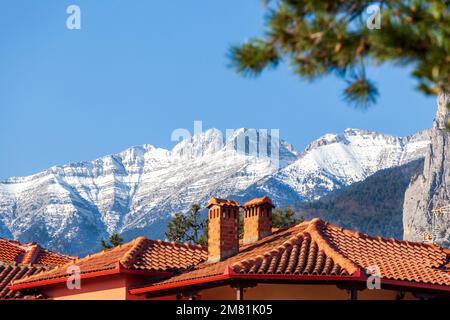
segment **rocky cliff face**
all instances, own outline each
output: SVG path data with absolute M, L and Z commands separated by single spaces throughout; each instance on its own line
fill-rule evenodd
M 435 243 L 445 247 L 450 247 L 450 210 L 444 210 L 443 213 L 437 215 L 433 214 L 433 209 L 445 207 L 450 205 L 450 133 L 445 130 L 445 117 L 448 112 L 447 105 L 450 99 L 449 94 L 440 94 L 438 97 L 438 110 L 431 134 L 431 143 L 428 148 L 426 153 L 423 173 L 413 179 L 405 194 L 405 198 L 403 216 L 404 236 L 405 240 L 422 241 L 424 234 L 431 234 Z

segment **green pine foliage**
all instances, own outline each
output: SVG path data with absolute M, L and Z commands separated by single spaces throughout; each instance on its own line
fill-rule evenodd
M 291 226 L 300 223 L 304 221 L 304 217 L 296 218 L 296 214 L 294 209 L 291 207 L 285 207 L 287 208 L 279 209 L 281 208 L 277 208 L 273 211 L 272 220 L 272 226 L 275 228 L 283 228 Z
M 343 93 L 345 100 L 354 105 L 365 108 L 375 103 L 379 94 L 376 86 L 368 77 L 365 70 L 368 63 L 377 65 L 389 62 L 411 68 L 413 77 L 417 80 L 417 89 L 426 94 L 436 94 L 444 90 L 448 91 L 450 84 L 450 35 L 449 0 L 390 0 L 375 2 L 367 0 L 265 0 L 267 15 L 265 26 L 266 31 L 262 36 L 230 48 L 231 64 L 239 74 L 254 76 L 266 69 L 276 67 L 280 62 L 287 61 L 295 74 L 304 79 L 313 80 L 328 75 L 335 75 L 348 83 Z M 370 15 L 366 9 L 375 3 L 380 6 L 380 28 L 368 28 L 367 21 Z
M 186 214 L 176 213 L 167 225 L 167 230 L 165 234 L 167 240 L 180 243 L 185 242 L 197 244 L 207 245 L 207 221 L 201 218 L 200 206 L 194 203 Z
M 108 250 L 118 246 L 122 244 L 123 242 L 123 238 L 117 232 L 109 237 L 109 243 L 102 239 L 101 241 L 101 245 L 103 249 L 104 250 Z

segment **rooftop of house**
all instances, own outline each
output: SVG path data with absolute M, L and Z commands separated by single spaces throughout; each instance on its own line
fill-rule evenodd
M 67 255 L 65 255 L 48 250 L 35 243 L 21 243 L 15 240 L 11 240 L 0 238 L 0 261 L 11 263 L 24 264 L 36 264 L 50 266 L 54 266 L 63 264 L 75 258 Z
M 43 248 L 39 245 L 35 243 L 29 243 L 23 244 L 17 241 L 0 238 L 0 299 L 20 297 L 19 293 L 10 291 L 8 287 L 11 281 L 16 280 L 43 272 L 62 264 L 64 264 L 75 258 L 73 257 L 63 255 Z
M 208 255 L 207 249 L 202 246 L 150 240 L 144 237 L 139 237 L 132 241 L 108 250 L 103 251 L 68 263 L 46 272 L 14 281 L 14 285 L 24 287 L 37 286 L 43 283 L 54 283 L 65 282 L 69 274 L 68 267 L 74 265 L 79 267 L 82 278 L 88 278 L 102 275 L 121 274 L 131 273 L 136 274 L 162 276 L 169 276 L 172 272 L 184 270 L 192 267 L 206 260 Z
M 366 281 L 368 275 L 367 270 L 374 267 L 378 268 L 383 282 L 402 286 L 431 285 L 436 290 L 450 291 L 450 267 L 449 262 L 450 252 L 433 245 L 370 236 L 329 224 L 319 219 L 314 219 L 286 229 L 281 229 L 258 241 L 240 248 L 239 253 L 223 261 L 212 263 L 204 262 L 187 271 L 180 272 L 170 278 L 130 290 L 132 294 L 152 293 L 175 288 L 192 286 L 197 284 L 229 279 L 301 280 Z
M 427 286 L 437 290 L 450 291 L 450 252 L 434 245 L 374 237 L 332 225 L 319 219 L 314 219 L 291 227 L 278 230 L 266 237 L 251 244 L 240 246 L 239 253 L 227 259 L 214 263 L 207 262 L 208 256 L 207 249 L 203 247 L 149 240 L 145 238 L 140 238 L 115 248 L 74 261 L 74 264 L 80 267 L 82 274 L 95 276 L 100 271 L 111 270 L 118 273 L 135 271 L 148 272 L 162 277 L 150 277 L 148 284 L 129 290 L 133 294 L 140 294 L 164 292 L 211 282 L 233 279 L 266 279 L 289 281 L 301 280 L 328 281 L 366 281 L 368 268 L 378 267 L 383 283 L 407 287 Z M 49 284 L 51 279 L 61 282 L 68 277 L 65 265 L 52 270 L 14 281 L 13 289 L 17 290 Z

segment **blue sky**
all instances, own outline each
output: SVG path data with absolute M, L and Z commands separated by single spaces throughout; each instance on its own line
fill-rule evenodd
M 381 95 L 378 105 L 365 112 L 353 110 L 340 99 L 344 83 L 332 77 L 311 83 L 303 81 L 291 74 L 287 66 L 266 72 L 256 79 L 241 78 L 228 67 L 227 52 L 229 46 L 262 33 L 264 11 L 260 0 L 193 1 L 93 0 L 3 0 L 0 12 L 0 178 L 36 173 L 51 166 L 75 161 L 88 160 L 123 150 L 130 146 L 147 143 L 166 148 L 174 146 L 169 137 L 175 128 L 193 129 L 193 120 L 202 120 L 205 128 L 280 128 L 281 136 L 301 151 L 311 140 L 329 132 L 340 132 L 349 127 L 369 129 L 397 135 L 408 135 L 430 126 L 435 114 L 435 99 L 425 97 L 414 90 L 415 83 L 406 70 L 388 66 L 370 69 L 369 74 L 378 84 Z M 67 30 L 66 25 L 66 9 L 71 3 L 81 7 L 81 30 Z

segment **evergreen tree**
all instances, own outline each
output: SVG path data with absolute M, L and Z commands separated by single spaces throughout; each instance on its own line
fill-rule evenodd
M 238 224 L 239 239 L 243 239 L 244 233 L 244 211 L 245 210 L 241 209 L 239 211 L 239 226 Z
M 185 215 L 179 213 L 175 213 L 175 214 L 172 219 L 171 219 L 167 225 L 167 229 L 168 229 L 165 233 L 166 238 L 168 241 L 179 242 L 184 242 L 185 240 L 185 236 L 188 229 L 188 223 L 187 219 Z
M 112 248 L 111 245 L 109 245 L 106 241 L 102 239 L 101 241 L 101 245 L 103 249 L 104 250 L 108 250 Z
M 112 235 L 111 235 L 109 239 L 110 244 L 115 247 L 116 247 L 122 244 L 123 242 L 123 240 L 120 234 L 116 233 Z
M 300 217 L 298 220 L 295 216 L 295 212 L 293 208 L 289 207 L 288 207 L 283 210 L 284 209 L 277 208 L 273 211 L 272 220 L 272 226 L 275 228 L 280 228 L 287 227 L 300 223 L 304 221 L 303 217 Z
M 436 94 L 442 91 L 449 91 L 450 81 L 450 37 L 449 0 L 387 0 L 378 2 L 380 22 L 379 29 L 376 23 L 376 11 L 369 12 L 374 4 L 373 0 L 264 0 L 267 12 L 266 33 L 261 37 L 255 38 L 241 45 L 231 47 L 230 52 L 232 64 L 238 73 L 252 76 L 260 74 L 264 69 L 277 66 L 283 59 L 288 61 L 296 74 L 305 79 L 312 80 L 327 75 L 336 75 L 348 83 L 343 93 L 346 100 L 353 105 L 366 107 L 376 102 L 378 91 L 376 86 L 367 76 L 366 69 L 367 63 L 380 64 L 389 62 L 400 65 L 411 67 L 413 77 L 418 80 L 417 89 L 426 94 Z
M 176 213 L 172 219 L 169 222 L 167 226 L 167 230 L 165 233 L 167 240 L 177 242 L 187 242 L 197 244 L 206 244 L 207 240 L 207 223 L 205 219 L 201 219 L 200 212 L 200 206 L 194 203 L 191 207 L 188 213 L 184 214 Z
M 188 242 L 199 244 L 201 242 L 200 240 L 205 233 L 205 228 L 207 224 L 205 219 L 202 220 L 200 216 L 200 206 L 194 203 L 191 207 L 187 217 L 188 224 L 187 241 Z
M 104 250 L 108 250 L 114 247 L 116 247 L 122 244 L 123 242 L 123 240 L 119 233 L 115 233 L 109 237 L 109 243 L 102 239 L 101 241 L 101 245 Z

